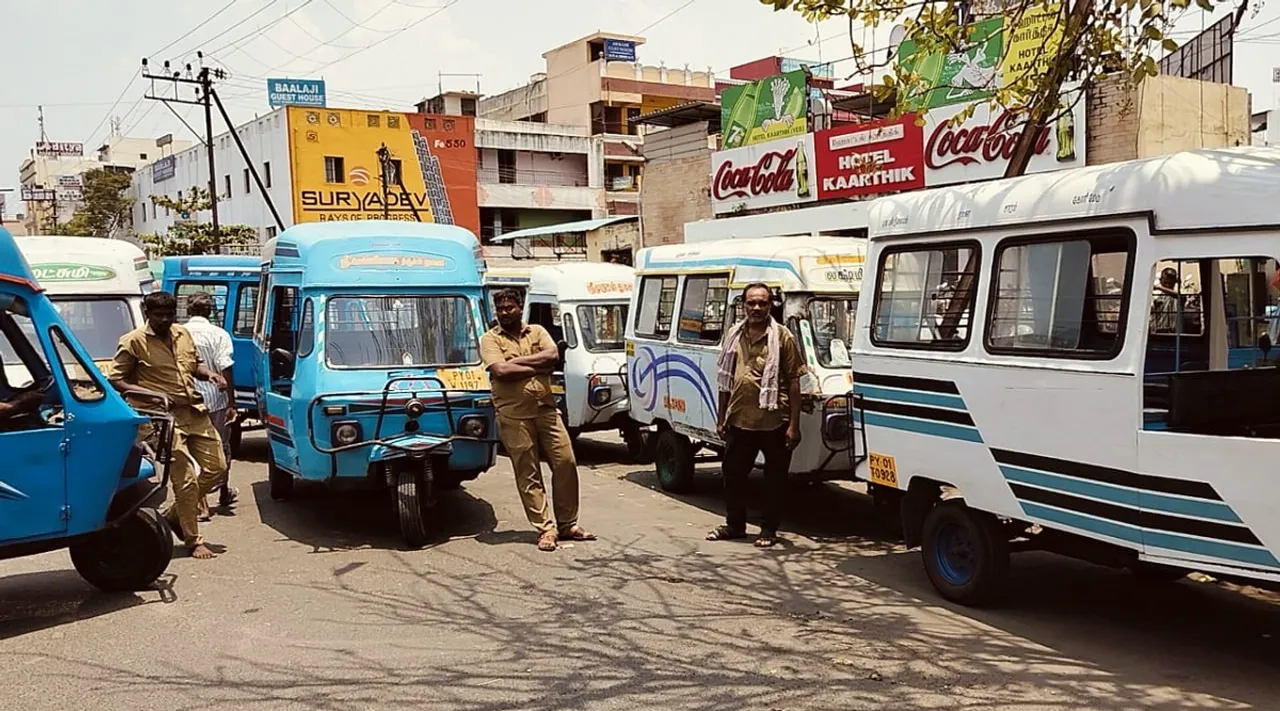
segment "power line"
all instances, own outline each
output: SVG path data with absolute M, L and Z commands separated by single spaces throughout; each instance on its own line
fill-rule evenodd
M 202 28 L 238 2 L 240 0 L 231 0 L 226 4 L 207 18 L 188 31 L 160 49 L 153 52 L 148 56 L 156 56 L 172 47 Z
M 407 31 L 424 23 L 430 19 L 459 3 L 462 0 L 450 0 L 446 4 L 429 13 L 422 18 L 379 40 L 368 45 L 361 49 L 352 52 L 345 56 L 336 59 L 310 71 L 314 73 L 364 52 L 400 35 Z
M 684 4 L 676 8 L 654 22 L 642 29 L 634 33 L 636 35 L 642 35 L 649 30 L 695 3 L 698 0 L 687 0 Z
M 214 49 L 207 51 L 206 54 L 216 54 L 226 49 L 263 33 L 286 18 L 311 4 L 315 0 L 304 0 L 298 6 L 288 11 L 282 16 L 273 20 L 265 25 Z M 259 14 L 281 0 L 272 0 L 255 14 Z M 207 41 L 208 43 L 227 32 L 224 32 Z M 237 24 L 242 24 L 254 15 L 249 15 L 245 20 Z

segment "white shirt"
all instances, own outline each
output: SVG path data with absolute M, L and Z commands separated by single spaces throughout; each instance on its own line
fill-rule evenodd
M 193 316 L 189 318 L 185 326 L 191 335 L 198 353 L 203 363 L 210 369 L 220 374 L 225 370 L 231 368 L 234 362 L 231 338 L 227 331 L 213 324 L 205 318 Z M 209 382 L 196 380 L 195 385 L 203 397 L 204 402 L 211 412 L 226 409 L 230 404 L 225 392 Z

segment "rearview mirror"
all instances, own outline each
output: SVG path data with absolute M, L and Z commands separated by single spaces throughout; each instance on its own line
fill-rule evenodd
M 293 353 L 287 350 L 280 348 L 276 348 L 271 351 L 270 356 L 272 367 L 274 371 L 279 371 L 290 372 L 293 368 L 295 361 L 295 357 Z

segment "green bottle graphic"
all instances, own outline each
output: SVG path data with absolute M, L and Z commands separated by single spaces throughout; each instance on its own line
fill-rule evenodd
M 808 176 L 808 160 L 805 148 L 805 143 L 803 140 L 798 143 L 795 166 L 797 186 L 797 197 L 803 199 L 810 197 L 810 186 Z
M 730 110 L 728 122 L 722 126 L 722 149 L 736 148 L 747 144 L 750 132 L 755 125 L 758 99 L 760 88 L 760 82 L 753 82 L 744 86 L 738 96 Z

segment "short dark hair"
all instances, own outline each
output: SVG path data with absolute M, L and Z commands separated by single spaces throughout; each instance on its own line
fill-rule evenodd
M 511 288 L 504 288 L 493 293 L 493 303 L 495 307 L 500 303 L 506 301 L 513 301 L 518 305 L 523 306 L 523 295 L 520 290 Z
M 215 301 L 212 295 L 204 291 L 198 291 L 192 293 L 187 296 L 187 306 L 186 311 L 189 316 L 208 317 L 212 315 L 216 307 Z
M 168 308 L 177 310 L 177 299 L 172 293 L 165 291 L 153 291 L 145 296 L 143 300 L 143 310 L 149 312 L 158 309 L 164 309 Z
M 771 302 L 773 299 L 773 291 L 766 283 L 754 282 L 746 285 L 742 292 L 742 297 L 745 302 L 748 293 L 752 290 L 759 289 L 764 289 L 768 294 Z

